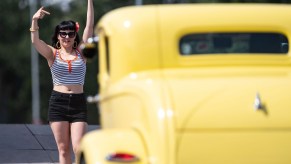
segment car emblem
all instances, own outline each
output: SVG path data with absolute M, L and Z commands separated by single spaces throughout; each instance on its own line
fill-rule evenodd
M 268 113 L 265 105 L 262 103 L 261 98 L 259 93 L 257 93 L 255 98 L 254 107 L 255 111 L 263 111 L 267 116 L 268 114 Z

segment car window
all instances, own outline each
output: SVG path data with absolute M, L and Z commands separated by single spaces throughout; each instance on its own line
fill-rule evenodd
M 183 36 L 180 40 L 179 46 L 180 54 L 183 55 L 188 55 L 211 54 L 217 54 L 217 53 L 221 54 L 247 53 L 262 53 L 266 54 L 270 53 L 283 54 L 288 54 L 288 41 L 287 37 L 282 34 L 276 33 L 250 33 L 246 32 L 244 33 L 205 33 L 191 34 Z

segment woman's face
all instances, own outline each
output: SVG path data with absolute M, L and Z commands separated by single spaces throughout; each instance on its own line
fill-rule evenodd
M 72 30 L 60 30 L 58 36 L 58 40 L 59 40 L 62 47 L 67 48 L 72 47 L 74 45 L 74 41 L 76 36 L 76 32 Z

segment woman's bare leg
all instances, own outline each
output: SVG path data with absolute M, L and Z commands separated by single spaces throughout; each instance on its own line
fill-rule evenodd
M 61 121 L 63 122 L 50 122 L 50 125 L 53 132 L 58 149 L 59 155 L 59 163 L 62 164 L 72 164 L 71 156 L 70 141 L 70 126 L 69 122 Z
M 76 154 L 78 150 L 81 139 L 86 132 L 87 130 L 87 123 L 85 122 L 73 122 L 75 123 L 71 123 L 71 135 L 73 150 L 75 154 L 75 158 L 76 156 Z

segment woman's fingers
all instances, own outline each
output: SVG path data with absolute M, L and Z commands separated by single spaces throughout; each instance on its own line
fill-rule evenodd
M 41 19 L 46 15 L 50 15 L 50 13 L 48 11 L 44 10 L 44 7 L 42 7 L 38 10 L 39 18 Z
M 42 7 L 34 14 L 33 19 L 37 19 L 35 20 L 39 19 L 43 19 L 45 15 L 50 15 L 50 13 L 48 11 L 44 10 L 44 7 Z
M 48 11 L 42 10 L 42 14 L 43 13 L 47 15 L 51 15 L 50 14 Z

